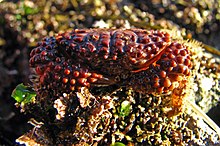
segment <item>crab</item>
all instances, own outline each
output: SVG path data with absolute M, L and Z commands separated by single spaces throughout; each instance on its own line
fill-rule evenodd
M 52 89 L 58 93 L 64 92 L 68 93 L 76 91 L 83 87 L 92 88 L 98 86 L 109 86 L 114 84 L 131 88 L 135 91 L 145 94 L 152 94 L 157 95 L 171 93 L 171 100 L 174 111 L 181 111 L 182 104 L 182 100 L 185 96 L 184 90 L 191 74 L 192 63 L 191 58 L 191 53 L 187 46 L 172 39 L 169 33 L 157 30 L 131 29 L 75 29 L 70 32 L 61 33 L 56 36 L 45 38 L 40 42 L 36 48 L 31 51 L 30 56 L 30 66 L 34 69 L 37 76 L 39 76 L 39 81 L 40 85 L 50 89 Z

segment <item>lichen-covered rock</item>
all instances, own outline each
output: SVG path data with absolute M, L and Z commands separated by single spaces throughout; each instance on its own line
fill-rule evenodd
M 50 138 L 44 136 L 52 136 L 56 141 L 50 141 L 50 145 L 54 144 L 71 145 L 110 145 L 119 142 L 130 145 L 185 145 L 189 144 L 194 145 L 219 144 L 218 137 L 215 132 L 206 125 L 199 116 L 192 112 L 186 110 L 177 116 L 171 118 L 167 116 L 166 111 L 170 106 L 170 95 L 159 96 L 145 95 L 123 88 L 108 95 L 102 96 L 92 96 L 96 99 L 90 98 L 91 94 L 85 87 L 78 94 L 83 94 L 88 98 L 88 102 L 87 106 L 75 102 L 71 102 L 71 98 L 78 98 L 79 101 L 82 96 L 64 95 L 68 97 L 62 100 L 65 102 L 68 101 L 68 111 L 67 109 L 65 118 L 55 120 L 57 124 L 54 128 L 57 130 L 52 133 L 48 132 L 49 127 L 45 124 L 41 128 L 36 130 L 32 138 L 29 133 L 18 139 L 22 140 L 24 136 L 35 141 L 37 143 L 41 145 L 46 144 Z M 130 105 L 129 107 L 128 114 L 123 114 L 121 109 L 124 102 Z M 37 135 L 37 133 L 41 132 L 44 131 L 44 135 Z

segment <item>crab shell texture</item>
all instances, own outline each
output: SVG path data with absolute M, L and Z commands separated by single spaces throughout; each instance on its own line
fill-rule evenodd
M 136 92 L 158 94 L 171 92 L 177 89 L 179 90 L 185 86 L 187 79 L 190 75 L 192 64 L 189 49 L 185 45 L 173 40 L 169 33 L 156 30 L 132 29 L 75 29 L 70 32 L 61 33 L 54 37 L 48 37 L 39 42 L 37 47 L 30 52 L 30 66 L 35 69 L 37 76 L 39 76 L 39 81 L 41 85 L 45 85 L 57 91 L 68 92 L 74 91 L 82 87 L 105 86 L 116 84 L 132 87 Z M 175 91 L 175 94 L 182 94 L 178 91 Z

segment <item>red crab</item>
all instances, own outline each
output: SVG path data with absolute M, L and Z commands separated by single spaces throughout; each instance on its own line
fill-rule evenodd
M 76 29 L 72 31 L 60 34 L 55 37 L 44 38 L 35 49 L 33 49 L 30 55 L 30 66 L 35 68 L 36 73 L 40 78 L 40 84 L 62 92 L 70 92 L 82 87 L 105 86 L 115 84 L 124 85 L 128 87 L 132 87 L 136 92 L 158 94 L 171 92 L 173 106 L 178 109 L 182 104 L 183 90 L 186 86 L 188 78 L 190 75 L 192 64 L 190 56 L 190 52 L 186 46 L 173 40 L 168 33 L 156 30 L 130 29 Z

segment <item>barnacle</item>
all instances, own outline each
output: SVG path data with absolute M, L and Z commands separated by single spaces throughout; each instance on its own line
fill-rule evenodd
M 184 45 L 172 40 L 170 34 L 162 31 L 152 30 L 150 31 L 139 29 L 122 30 L 122 29 L 117 30 L 111 29 L 107 30 L 101 29 L 76 29 L 72 31 L 60 34 L 55 37 L 45 38 L 31 53 L 30 66 L 34 68 L 36 73 L 39 77 L 40 86 L 41 85 L 54 90 L 58 93 L 76 91 L 82 87 L 105 86 L 116 84 L 124 86 L 131 87 L 136 91 L 143 93 L 147 93 L 158 94 L 172 92 L 173 105 L 178 111 L 182 104 L 183 89 L 185 88 L 192 64 L 190 54 L 190 50 Z

